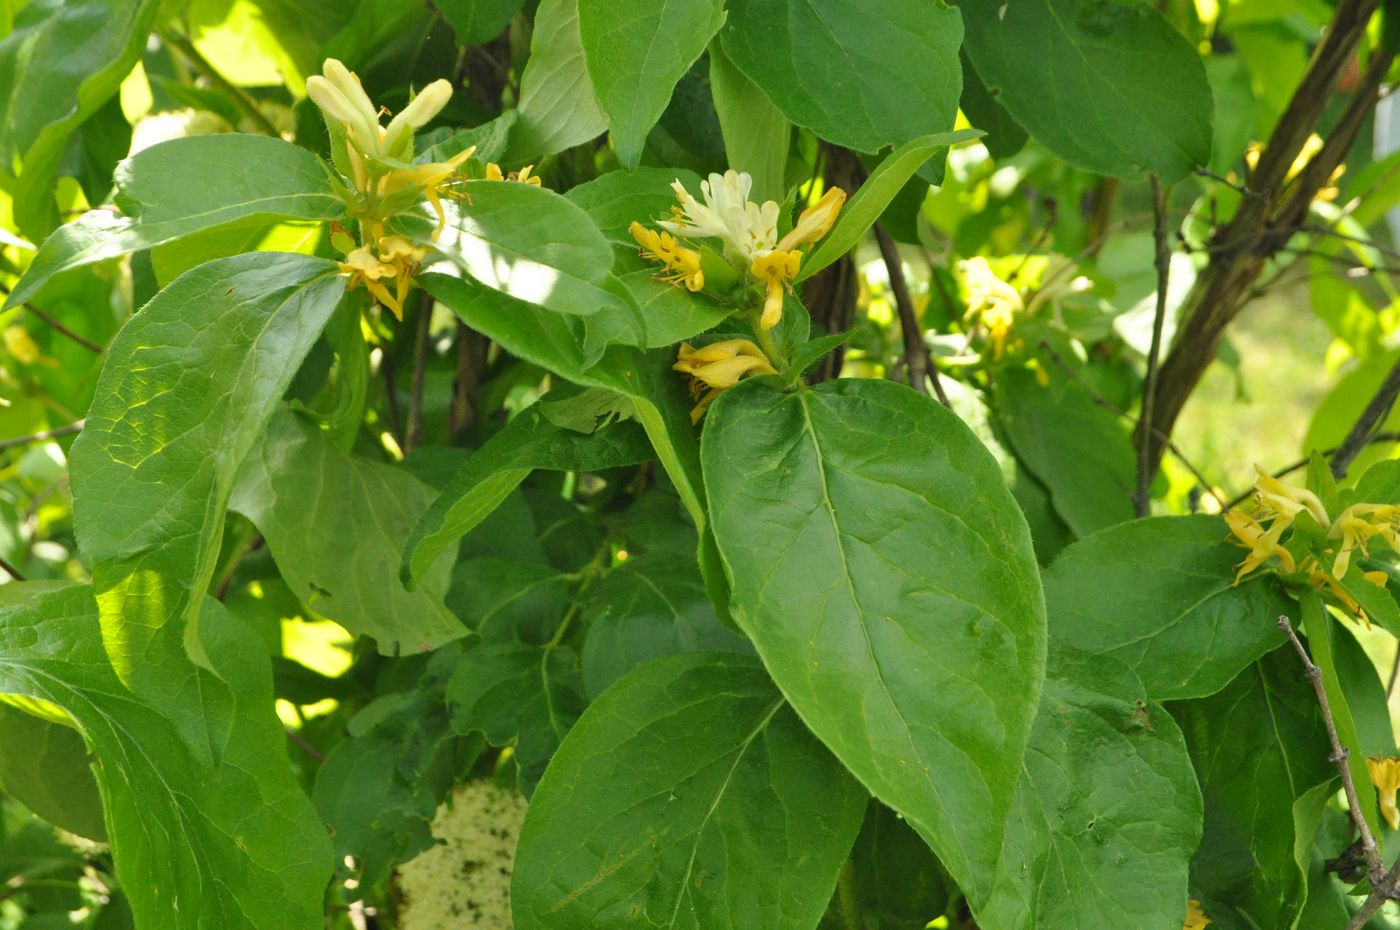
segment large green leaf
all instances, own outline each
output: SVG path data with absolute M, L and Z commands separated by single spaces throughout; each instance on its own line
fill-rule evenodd
M 626 169 L 636 168 L 648 135 L 671 100 L 674 86 L 700 56 L 724 19 L 722 0 L 670 0 L 661 4 L 647 0 L 578 0 L 578 25 L 587 68 L 596 100 L 608 122 L 620 162 Z
M 963 29 L 958 10 L 927 0 L 733 0 L 728 5 L 728 21 L 719 33 L 723 49 L 735 66 L 757 85 L 791 122 L 810 129 L 827 141 L 868 153 L 924 135 L 952 129 L 963 80 L 958 55 Z
M 1019 461 L 1050 491 L 1054 508 L 1078 537 L 1135 517 L 1131 497 L 1135 488 L 1136 460 L 1127 427 L 1109 411 L 1098 405 L 1084 387 L 1065 377 L 1052 378 L 1050 386 L 1042 386 L 1029 370 L 1007 370 L 998 375 L 996 393 L 1001 425 Z
M 1203 839 L 1192 863 L 1192 889 L 1216 927 L 1229 930 L 1263 927 L 1286 929 L 1294 926 L 1305 898 L 1307 851 L 1336 771 L 1329 759 L 1331 751 L 1315 694 L 1291 648 L 1275 650 L 1211 698 L 1182 703 L 1178 716 L 1197 772 L 1205 803 Z
M 273 418 L 262 441 L 245 459 L 229 507 L 251 520 L 263 536 L 285 581 L 301 600 L 356 635 L 372 636 L 383 654 L 394 655 L 428 650 L 466 634 L 468 629 L 443 605 L 456 555 L 455 539 L 441 546 L 423 568 L 421 584 L 407 591 L 397 575 L 400 555 L 414 525 L 433 499 L 432 490 L 402 469 L 343 452 L 325 433 L 285 408 Z
M 519 788 L 529 796 L 559 745 L 586 705 L 574 651 L 551 643 L 543 645 L 504 642 L 478 645 L 467 652 L 447 685 L 446 696 L 451 708 L 452 726 L 462 734 L 482 733 L 494 746 L 513 745 Z
M 840 215 L 832 229 L 810 256 L 803 261 L 797 280 L 802 280 L 826 267 L 856 246 L 907 182 L 932 155 L 940 149 L 960 142 L 973 140 L 980 134 L 974 130 L 960 130 L 919 137 L 901 145 L 884 158 L 858 190 Z
M 565 196 L 585 210 L 606 238 L 612 243 L 620 272 L 631 272 L 646 269 L 655 273 L 660 267 L 639 257 L 640 247 L 628 230 L 633 220 L 648 225 L 668 215 L 676 200 L 671 184 L 676 179 L 694 194 L 699 194 L 700 177 L 690 170 L 643 166 L 631 172 L 613 171 L 570 189 Z
M 544 407 L 538 404 L 520 414 L 475 452 L 420 517 L 403 547 L 402 572 L 405 581 L 416 581 L 445 549 L 480 523 L 535 469 L 585 471 L 635 464 L 650 459 L 652 450 L 643 431 L 635 422 L 625 421 L 601 427 L 588 434 L 557 425 L 548 418 Z
M 519 115 L 511 134 L 508 156 L 511 161 L 531 159 L 558 152 L 596 137 L 606 130 L 607 123 L 599 107 L 587 72 L 579 28 L 578 0 L 541 0 L 534 18 L 530 57 L 521 76 Z
M 760 89 L 732 64 L 717 43 L 712 43 L 709 52 L 709 76 L 715 110 L 721 126 L 727 161 L 732 169 L 749 173 L 753 179 L 752 198 L 757 202 L 772 200 L 782 202 L 787 194 L 785 176 L 792 135 L 792 125 Z
M 68 139 L 77 127 L 95 113 L 111 97 L 140 58 L 160 5 L 156 0 L 36 0 L 21 7 L 11 34 L 0 43 L 0 163 L 7 174 L 18 160 L 22 165 L 13 211 L 18 227 L 37 242 L 57 225 L 59 217 L 52 189 Z
M 1003 836 L 1040 690 L 1045 648 L 1045 608 L 1028 530 L 995 462 L 970 430 L 950 410 L 906 388 L 885 381 L 841 380 L 786 395 L 756 381 L 725 392 L 708 413 L 701 450 L 714 530 L 733 585 L 735 615 L 796 712 L 874 794 L 909 820 L 971 896 L 985 896 Z
M 437 0 L 435 6 L 456 30 L 458 45 L 471 45 L 484 44 L 499 35 L 523 4 L 522 0 Z
M 344 203 L 333 194 L 327 169 L 311 152 L 281 140 L 245 134 L 216 134 L 175 139 L 144 150 L 117 165 L 115 202 L 121 213 L 97 209 L 60 228 L 47 239 L 8 300 L 7 307 L 28 299 L 58 272 L 173 241 L 193 233 L 238 224 L 264 225 L 283 219 L 334 219 L 344 214 Z
M 85 428 L 71 451 L 76 536 L 90 562 L 107 645 L 124 680 L 159 628 L 194 616 L 213 573 L 227 503 L 240 464 L 254 445 L 299 366 L 343 296 L 345 286 L 334 262 L 299 255 L 259 253 L 212 261 L 184 274 L 160 293 L 123 327 L 110 347 Z
M 215 601 L 206 602 L 199 636 L 213 669 L 198 667 L 177 651 L 150 658 L 150 672 L 168 679 L 167 694 L 155 701 L 127 689 L 105 651 L 90 587 L 73 587 L 40 598 L 35 605 L 0 610 L 0 691 L 49 701 L 68 711 L 100 761 L 94 768 L 103 795 L 117 873 L 140 927 L 204 927 L 210 930 L 314 930 L 323 926 L 322 898 L 331 873 L 331 853 L 323 825 L 295 781 L 287 760 L 283 729 L 272 710 L 272 680 L 264 646 Z
M 1104 656 L 1054 654 L 1052 658 L 991 898 L 977 912 L 979 925 L 994 930 L 1032 930 L 1054 926 L 1082 930 L 1180 930 L 1186 909 L 1188 866 L 1201 834 L 1201 795 L 1181 732 L 1169 714 L 1152 702 L 1131 670 Z
M 1072 649 L 1116 658 L 1137 672 L 1150 700 L 1164 700 L 1206 696 L 1219 690 L 1246 667 L 1280 643 L 1275 619 L 1294 607 L 1272 575 L 1258 576 L 1234 586 L 1234 563 L 1243 558 L 1243 550 L 1227 541 L 1227 529 L 1219 516 L 1159 516 L 1110 527 L 1066 548 L 1043 576 L 1053 639 Z
M 616 683 L 587 710 L 560 748 L 532 800 L 520 837 L 511 890 L 516 926 L 564 930 L 634 925 L 679 930 L 812 930 L 827 906 L 839 871 L 860 826 L 866 793 L 805 729 L 755 660 L 726 654 L 692 653 L 649 662 Z
M 101 800 L 83 739 L 73 727 L 34 715 L 0 702 L 0 785 L 6 793 L 54 825 L 99 842 L 107 841 Z
M 987 88 L 1021 126 L 1056 155 L 1091 171 L 1128 177 L 1155 170 L 1167 181 L 1177 180 L 1211 159 L 1213 107 L 1210 87 L 1198 52 L 1152 4 L 1126 4 L 1105 0 L 957 0 L 966 25 L 966 50 Z
M 562 314 L 583 318 L 584 356 L 591 365 L 609 342 L 645 345 L 645 323 L 631 295 L 611 275 L 612 249 L 584 211 L 561 195 L 526 184 L 477 181 L 464 184 L 464 195 L 471 207 L 460 210 L 448 203 L 448 225 L 437 241 L 433 241 L 431 219 L 420 215 L 401 219 L 400 229 L 426 246 L 433 246 L 465 275 L 502 294 Z

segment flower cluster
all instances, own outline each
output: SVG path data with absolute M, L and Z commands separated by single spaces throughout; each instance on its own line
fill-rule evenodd
M 747 376 L 777 373 L 768 359 L 752 341 L 745 339 L 729 339 L 694 349 L 689 343 L 682 343 L 673 369 L 691 376 L 690 388 L 692 396 L 697 402 L 691 414 L 692 422 L 697 422 L 719 392 L 733 386 Z
M 1013 331 L 1020 320 L 1034 316 L 1045 306 L 1067 295 L 1082 292 L 1090 286 L 1090 281 L 1077 274 L 1077 264 L 1064 256 L 1053 254 L 1047 256 L 1030 256 L 1022 260 L 1022 266 L 1031 263 L 1043 267 L 1039 274 L 1040 284 L 1025 292 L 997 274 L 985 257 L 977 256 L 958 263 L 958 271 L 962 281 L 966 307 L 964 322 L 970 333 L 984 332 L 992 361 L 1000 361 L 1006 353 L 1023 342 Z
M 386 307 L 399 319 L 403 319 L 403 302 L 427 251 L 400 236 L 387 236 L 379 239 L 375 248 L 365 245 L 351 250 L 339 265 L 341 271 L 350 275 L 350 288 L 362 283 L 379 303 Z M 394 281 L 395 289 L 391 295 L 384 282 L 385 278 Z
M 1400 505 L 1354 503 L 1333 520 L 1316 494 L 1284 482 L 1259 470 L 1254 493 L 1257 506 L 1253 515 L 1233 509 L 1224 516 L 1235 541 L 1250 552 L 1237 567 L 1236 584 L 1275 558 L 1285 578 L 1291 576 L 1335 598 L 1339 604 L 1360 618 L 1367 619 L 1355 597 L 1346 589 L 1345 580 L 1356 552 L 1367 557 L 1372 540 L 1379 539 L 1400 554 Z M 1383 587 L 1388 577 L 1384 571 L 1363 571 L 1364 581 Z M 1286 545 L 1283 534 L 1298 527 L 1305 527 L 1305 532 L 1292 532 Z
M 698 292 L 705 287 L 702 252 L 685 245 L 684 240 L 711 238 L 720 241 L 724 263 L 738 279 L 756 286 L 764 296 L 758 326 L 765 331 L 773 328 L 781 318 L 784 295 L 800 270 L 803 246 L 811 245 L 829 232 L 846 199 L 843 189 L 829 188 L 818 201 L 804 210 L 792 230 L 780 237 L 777 229 L 782 207 L 772 200 L 759 204 L 749 200 L 753 179 L 746 173 L 729 170 L 724 175 L 712 174 L 701 185 L 702 202 L 689 193 L 678 179 L 672 185 L 678 201 L 669 219 L 657 222 L 659 233 L 633 221 L 629 231 L 642 247 L 644 257 L 664 264 L 668 271 L 664 279 Z

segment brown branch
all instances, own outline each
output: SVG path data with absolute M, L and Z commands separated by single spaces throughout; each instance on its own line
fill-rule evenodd
M 1159 368 L 1158 363 L 1165 320 L 1169 286 L 1171 249 L 1167 230 L 1166 203 L 1168 195 L 1155 172 L 1151 177 L 1154 218 L 1155 266 L 1157 277 L 1157 287 L 1153 325 L 1144 383 L 1140 422 L 1152 423 Z M 1150 487 L 1154 470 L 1151 458 L 1152 434 L 1150 430 L 1138 430 L 1136 435 L 1138 451 L 1137 481 L 1134 507 L 1137 518 L 1146 517 L 1150 511 Z
M 289 728 L 284 728 L 287 739 L 309 756 L 319 763 L 325 762 L 326 755 L 322 752 L 297 732 Z
M 0 440 L 0 450 L 23 446 L 76 433 L 82 430 L 85 424 L 85 420 L 79 420 L 71 424 L 27 435 Z
M 901 364 L 907 369 L 910 386 L 920 393 L 927 393 L 926 381 L 931 382 L 934 394 L 945 407 L 951 406 L 942 384 L 939 373 L 926 343 L 916 316 L 913 300 L 903 273 L 900 256 L 893 239 L 883 225 L 877 222 L 872 226 L 888 275 L 891 289 L 899 315 L 904 351 Z
M 1359 832 L 1363 852 L 1373 886 L 1377 886 L 1382 879 L 1385 869 L 1378 847 L 1363 814 L 1355 784 L 1348 765 L 1349 750 L 1341 744 L 1320 671 L 1297 636 L 1287 615 L 1279 615 L 1277 625 L 1288 638 L 1303 664 L 1305 673 L 1316 693 L 1333 751 L 1329 759 L 1338 769 L 1353 821 Z
M 26 580 L 24 576 L 10 563 L 6 560 L 0 557 L 0 570 L 4 571 L 13 578 L 14 581 L 22 582 Z
M 1349 467 L 1358 454 L 1369 444 L 1370 438 L 1385 422 L 1400 395 L 1400 362 L 1398 360 L 1330 460 L 1332 475 L 1339 480 L 1345 476 Z
M 52 317 L 36 308 L 30 302 L 20 304 L 23 309 L 37 317 L 57 332 L 96 354 L 100 354 L 104 351 L 102 346 L 80 335 L 68 328 Z M 8 297 L 12 290 L 0 282 L 0 293 Z
M 1225 329 L 1254 295 L 1253 289 L 1269 258 L 1288 244 L 1289 230 L 1306 217 L 1310 204 L 1351 146 L 1379 96 L 1381 84 L 1394 56 L 1381 52 L 1374 57 L 1320 151 L 1291 183 L 1287 175 L 1310 134 L 1317 128 L 1342 73 L 1349 67 L 1380 0 L 1342 0 L 1245 187 L 1258 196 L 1243 196 L 1233 218 L 1213 237 L 1211 262 L 1196 280 L 1183 304 L 1183 324 L 1161 368 L 1160 381 L 1152 419 L 1138 428 L 1149 444 L 1149 463 L 1155 472 L 1177 418 L 1217 351 Z

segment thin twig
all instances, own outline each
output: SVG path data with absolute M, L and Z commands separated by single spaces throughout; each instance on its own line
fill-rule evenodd
M 1353 426 L 1331 459 L 1331 470 L 1335 478 L 1340 479 L 1345 476 L 1349 467 L 1358 454 L 1368 445 L 1369 438 L 1386 420 L 1400 393 L 1400 360 L 1398 360 Z
M 236 107 L 264 134 L 277 138 L 281 135 L 277 128 L 261 110 L 253 98 L 222 75 L 198 50 L 189 38 L 167 28 L 158 28 L 158 35 L 166 44 L 180 52 L 183 57 L 214 86 L 228 96 Z
M 85 420 L 79 420 L 71 424 L 27 435 L 0 440 L 0 450 L 23 446 L 38 442 L 73 434 L 82 430 L 85 424 Z
M 16 581 L 22 582 L 26 580 L 24 576 L 11 564 L 3 558 L 0 558 L 0 570 L 4 571 L 8 574 Z
M 1039 344 L 1040 348 L 1046 351 L 1056 365 L 1089 394 L 1094 403 L 1130 423 L 1137 422 L 1131 415 L 1106 398 L 1080 377 L 1053 346 L 1048 341 L 1042 340 Z M 1214 490 L 1212 485 L 1201 472 L 1170 439 L 1158 433 L 1159 438 L 1164 441 L 1164 445 L 1196 479 L 1204 491 L 1224 509 L 1224 503 Z
M 1306 677 L 1310 680 L 1316 693 L 1333 751 L 1329 758 L 1339 771 L 1352 819 L 1359 832 L 1362 849 L 1373 886 L 1377 886 L 1382 879 L 1385 869 L 1378 847 L 1363 814 L 1356 788 L 1348 764 L 1349 750 L 1341 744 L 1320 670 L 1312 660 L 1296 634 L 1288 617 L 1280 614 L 1276 624 L 1288 638 L 1303 664 Z
M 931 382 L 934 394 L 945 407 L 951 406 L 941 382 L 940 375 L 925 341 L 922 330 L 918 322 L 910 292 L 904 276 L 900 257 L 893 239 L 883 225 L 877 222 L 873 228 L 888 275 L 891 289 L 900 318 L 902 339 L 904 346 L 903 362 L 908 372 L 910 385 L 921 393 L 927 393 L 926 380 Z
M 1312 461 L 1311 456 L 1297 460 L 1282 468 L 1270 473 L 1275 478 L 1282 478 L 1309 465 Z M 1400 432 L 1383 432 L 1374 435 L 1368 439 L 1368 444 L 1374 444 L 1392 442 L 1400 442 Z M 1231 509 L 1241 504 L 1254 493 L 1253 486 L 1230 500 L 1226 509 Z M 1321 450 L 1321 454 L 1325 457 L 1335 454 L 1338 447 Z
M 284 728 L 288 740 L 298 747 L 309 756 L 314 759 L 319 763 L 325 762 L 326 755 L 294 730 Z
M 1144 424 L 1152 424 L 1159 367 L 1159 358 L 1166 313 L 1170 272 L 1171 247 L 1168 237 L 1166 213 L 1165 209 L 1168 192 L 1163 189 L 1157 174 L 1152 173 L 1151 182 L 1154 216 L 1155 265 L 1157 277 L 1157 287 L 1153 325 L 1144 383 L 1140 422 Z M 1138 442 L 1138 461 L 1136 493 L 1134 499 L 1135 514 L 1140 518 L 1147 516 L 1150 510 L 1150 487 L 1153 471 L 1151 453 L 1153 435 L 1149 427 L 1136 430 Z
M 1386 695 L 1388 701 L 1393 694 L 1397 682 L 1397 678 L 1400 678 L 1400 648 L 1397 648 L 1391 671 L 1387 682 Z
M 37 317 L 57 332 L 96 354 L 100 354 L 104 351 L 102 346 L 80 335 L 68 328 L 52 317 L 27 302 L 21 304 L 23 309 Z M 11 289 L 0 282 L 0 294 L 7 296 L 11 293 Z

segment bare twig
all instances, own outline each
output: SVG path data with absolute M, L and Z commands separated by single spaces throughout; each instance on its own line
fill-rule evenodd
M 27 302 L 20 305 L 24 310 L 34 315 L 57 332 L 96 354 L 100 354 L 104 351 L 102 346 L 78 334 L 47 314 Z M 11 293 L 11 289 L 0 282 L 0 294 L 7 296 Z
M 284 728 L 288 740 L 294 744 L 306 754 L 315 760 L 319 763 L 324 762 L 326 757 L 323 753 L 296 731 L 288 728 Z
M 1151 181 L 1154 216 L 1155 265 L 1157 277 L 1157 287 L 1153 325 L 1144 383 L 1140 422 L 1144 424 L 1152 424 L 1159 367 L 1159 358 L 1166 313 L 1170 272 L 1171 247 L 1168 236 L 1166 212 L 1167 191 L 1163 189 L 1157 174 L 1153 172 Z M 1151 455 L 1153 434 L 1150 429 L 1138 429 L 1136 433 L 1138 452 L 1137 484 L 1134 502 L 1135 512 L 1138 517 L 1146 517 L 1150 509 L 1149 490 L 1152 478 L 1153 466 Z
M 1331 459 L 1331 470 L 1335 478 L 1340 479 L 1345 476 L 1349 467 L 1358 454 L 1368 445 L 1370 438 L 1386 420 L 1400 393 L 1400 362 L 1398 360 L 1353 426 Z
M 1330 760 L 1338 769 L 1353 821 L 1359 832 L 1363 852 L 1373 886 L 1378 884 L 1382 879 L 1385 869 L 1378 847 L 1363 814 L 1356 788 L 1348 763 L 1349 750 L 1341 744 L 1319 668 L 1311 659 L 1306 649 L 1297 636 L 1288 617 L 1281 614 L 1277 620 L 1277 626 L 1288 638 L 1303 664 L 1306 676 L 1312 684 L 1318 699 L 1332 748 Z
M 0 557 L 0 570 L 4 571 L 16 581 L 22 582 L 26 580 L 24 576 L 10 563 L 4 559 Z
M 85 420 L 79 420 L 71 424 L 32 434 L 0 440 L 0 450 L 24 446 L 30 444 L 77 433 L 82 430 L 85 424 Z
M 907 368 L 910 386 L 921 393 L 927 393 L 926 380 L 931 382 L 934 394 L 945 407 L 951 406 L 941 382 L 940 375 L 923 337 L 923 333 L 916 316 L 912 298 L 902 270 L 901 260 L 893 238 L 878 221 L 873 228 L 889 278 L 891 289 L 900 318 L 902 339 L 904 344 L 903 365 Z
M 201 74 L 214 86 L 228 96 L 239 111 L 243 113 L 260 132 L 279 139 L 280 134 L 276 127 L 261 110 L 253 98 L 222 75 L 198 50 L 189 38 L 167 28 L 159 28 L 157 32 L 162 41 L 177 51 Z

